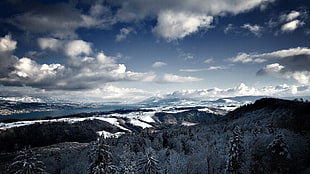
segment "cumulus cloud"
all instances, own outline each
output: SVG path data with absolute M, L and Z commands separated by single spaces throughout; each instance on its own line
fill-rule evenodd
M 157 25 L 152 29 L 155 33 L 169 41 L 181 39 L 202 29 L 210 28 L 214 16 L 223 16 L 227 14 L 233 14 L 235 15 L 252 9 L 256 7 L 266 7 L 269 3 L 275 0 L 238 0 L 234 1 L 220 0 L 195 0 L 197 1 L 186 0 L 181 3 L 176 0 L 161 0 L 157 1 L 147 0 L 135 0 L 128 2 L 118 0 L 111 3 L 114 7 L 119 7 L 116 12 L 116 20 L 123 22 L 137 21 L 149 17 L 157 17 Z
M 286 67 L 284 66 L 283 66 L 278 63 L 273 63 L 275 64 L 271 64 L 267 65 L 261 69 L 261 70 L 256 73 L 259 75 L 271 75 L 275 76 L 279 75 L 281 71 Z
M 66 54 L 67 55 L 71 57 L 77 56 L 83 54 L 83 53 L 87 55 L 88 55 L 92 52 L 91 45 L 91 44 L 82 40 L 75 40 L 68 42 L 65 46 L 64 50 Z
M 61 40 L 53 38 L 39 38 L 38 40 L 38 44 L 41 49 L 45 50 L 49 50 L 57 52 L 62 52 L 66 54 L 67 56 L 74 57 L 79 55 L 84 54 L 88 55 L 92 53 L 91 44 L 91 43 L 83 41 L 84 40 Z
M 11 39 L 11 35 L 7 35 L 1 38 L 0 39 L 0 52 L 14 51 L 16 48 L 17 42 Z
M 70 58 L 63 64 L 40 64 L 28 57 L 18 58 L 10 54 L 6 61 L 6 64 L 0 64 L 4 67 L 1 70 L 0 84 L 8 86 L 27 86 L 44 89 L 53 90 L 71 90 L 92 89 L 97 88 L 110 82 L 132 81 L 165 83 L 173 83 L 192 82 L 202 80 L 194 77 L 185 77 L 171 74 L 157 75 L 153 73 L 143 72 L 135 72 L 127 70 L 126 65 L 117 63 L 116 58 L 105 55 L 103 52 L 93 53 L 91 46 L 93 44 L 80 40 L 64 40 L 66 41 L 50 38 L 40 38 L 38 41 L 41 48 L 56 51 L 61 51 Z
M 39 64 L 33 60 L 25 57 L 18 60 L 14 65 L 14 70 L 9 73 L 8 77 L 0 79 L 0 83 L 9 86 L 24 86 L 22 85 L 31 86 L 36 88 L 49 89 L 76 90 L 83 89 L 92 89 L 109 82 L 122 81 L 148 81 L 149 78 L 154 79 L 154 75 L 147 73 L 140 73 L 128 71 L 127 72 L 125 64 L 117 64 L 112 57 L 108 57 L 101 52 L 94 57 L 81 57 L 69 60 L 68 64 L 63 65 L 59 64 Z
M 286 32 L 290 32 L 295 30 L 299 27 L 304 25 L 304 22 L 303 22 L 299 20 L 294 20 L 292 21 L 287 23 L 283 25 L 282 24 L 281 31 Z
M 153 67 L 162 67 L 167 65 L 167 63 L 159 61 L 155 62 L 152 66 Z
M 116 41 L 121 41 L 126 39 L 129 34 L 134 33 L 135 33 L 134 29 L 130 27 L 126 27 L 128 28 L 124 28 L 120 29 L 120 33 L 116 36 Z
M 297 86 L 295 85 L 289 85 L 285 84 L 274 86 L 266 86 L 258 88 L 248 86 L 243 83 L 242 83 L 237 86 L 230 88 L 223 89 L 219 88 L 202 89 L 194 90 L 187 90 L 175 91 L 167 95 L 167 97 L 191 98 L 202 99 L 206 100 L 207 99 L 215 99 L 228 97 L 243 96 L 272 96 L 281 97 L 302 96 L 309 95 L 310 90 L 310 86 L 306 85 Z
M 263 28 L 262 27 L 258 25 L 245 24 L 241 27 L 248 30 L 252 33 L 257 36 L 260 36 Z
M 214 17 L 200 14 L 189 13 L 183 12 L 176 12 L 168 10 L 169 11 L 164 11 L 160 12 L 158 18 L 158 22 L 153 31 L 163 38 L 165 38 L 170 41 L 172 40 L 181 39 L 188 35 L 189 35 L 196 32 L 201 28 L 209 28 L 213 20 L 213 18 Z
M 7 35 L 3 37 L 0 37 L 0 77 L 5 77 L 10 70 L 11 70 L 13 65 L 17 60 L 18 59 L 14 56 L 12 54 L 16 48 L 17 42 L 13 40 L 12 41 L 11 35 Z
M 292 10 L 292 11 L 286 14 L 284 14 L 280 15 L 279 20 L 279 21 L 281 24 L 281 31 L 284 32 L 291 32 L 295 30 L 300 27 L 301 27 L 305 24 L 304 20 L 305 20 L 307 16 L 307 12 L 305 11 L 298 11 Z
M 62 49 L 63 47 L 63 42 L 61 40 L 53 38 L 39 38 L 38 40 L 38 44 L 41 49 L 45 50 L 48 49 L 46 50 L 58 51 Z
M 279 18 L 279 20 L 284 22 L 284 21 L 288 22 L 293 20 L 300 16 L 301 16 L 302 13 L 298 11 L 292 10 L 294 11 L 289 12 L 291 13 L 286 14 L 282 14 Z
M 78 37 L 76 30 L 82 28 L 95 28 L 104 29 L 121 22 L 136 22 L 145 18 L 152 19 L 157 19 L 157 26 L 152 30 L 160 36 L 169 40 L 181 39 L 188 35 L 196 32 L 200 29 L 210 27 L 214 16 L 222 16 L 228 14 L 238 14 L 252 9 L 258 7 L 267 5 L 275 0 L 238 0 L 234 1 L 220 0 L 186 0 L 181 3 L 176 0 L 161 0 L 157 1 L 147 0 L 137 0 L 127 1 L 117 0 L 99 1 L 88 2 L 89 8 L 85 8 L 77 2 L 63 3 L 44 3 L 36 2 L 30 6 L 24 4 L 24 1 L 16 1 L 17 5 L 24 8 L 25 13 L 21 13 L 6 20 L 10 23 L 23 30 L 38 33 L 48 33 L 51 37 L 77 39 Z M 121 40 L 128 35 L 128 30 L 122 30 L 117 40 Z M 173 27 L 176 32 L 175 35 L 169 27 Z M 175 28 L 178 24 L 181 28 Z

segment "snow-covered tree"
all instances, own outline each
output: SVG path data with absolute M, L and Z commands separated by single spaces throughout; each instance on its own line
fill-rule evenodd
M 138 172 L 141 174 L 159 174 L 160 169 L 159 165 L 159 161 L 153 154 L 153 149 L 148 149 L 147 148 L 146 153 L 143 158 L 141 158 L 138 162 Z
M 137 169 L 136 167 L 135 154 L 134 152 L 131 152 L 129 147 L 127 146 L 129 145 L 124 145 L 122 150 L 122 154 L 120 156 L 121 159 L 120 164 L 120 172 L 123 174 L 135 174 Z
M 276 135 L 272 142 L 269 144 L 267 148 L 271 151 L 272 155 L 272 159 L 270 168 L 273 170 L 277 170 L 277 172 L 283 173 L 288 172 L 288 167 L 290 158 L 290 154 L 288 148 L 288 146 L 285 140 L 284 139 L 283 135 L 279 134 L 280 135 Z
M 45 170 L 45 165 L 42 161 L 38 160 L 38 156 L 40 155 L 34 153 L 31 149 L 32 148 L 26 148 L 26 147 L 22 150 L 21 150 L 17 156 L 18 157 L 15 157 L 14 162 L 8 167 L 8 171 L 17 174 L 41 174 L 46 173 Z
M 242 154 L 244 151 L 243 143 L 243 139 L 242 132 L 238 125 L 234 127 L 233 131 L 233 135 L 230 137 L 229 142 L 228 156 L 226 172 L 228 173 L 232 173 L 236 174 L 241 173 L 240 171 L 242 164 Z
M 105 144 L 105 140 L 104 136 L 101 136 L 98 142 L 94 143 L 91 152 L 90 159 L 92 162 L 90 166 L 90 173 L 93 174 L 110 174 L 115 173 L 116 169 L 117 168 L 113 165 L 112 164 L 112 154 L 109 145 Z

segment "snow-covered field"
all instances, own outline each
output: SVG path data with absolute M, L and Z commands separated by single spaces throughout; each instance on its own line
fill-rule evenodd
M 118 127 L 123 130 L 130 131 L 120 125 L 117 118 L 125 117 L 130 118 L 130 123 L 134 125 L 143 128 L 153 127 L 151 125 L 146 123 L 155 122 L 152 118 L 155 112 L 132 112 L 128 114 L 118 114 L 102 115 L 90 117 L 80 118 L 64 118 L 56 119 L 44 120 L 24 121 L 20 121 L 9 123 L 1 123 L 0 121 L 0 130 L 4 130 L 9 129 L 14 127 L 18 127 L 25 126 L 38 123 L 55 122 L 61 122 L 74 123 L 83 121 L 88 120 L 92 120 L 96 119 L 108 122 L 109 123 Z

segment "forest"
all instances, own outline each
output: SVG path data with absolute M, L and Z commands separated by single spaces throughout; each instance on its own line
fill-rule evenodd
M 206 174 L 229 173 L 235 174 L 262 173 L 290 173 L 310 173 L 310 103 L 306 101 L 295 100 L 294 101 L 270 98 L 263 98 L 253 103 L 242 106 L 224 116 L 205 114 L 193 111 L 180 114 L 170 114 L 158 113 L 153 116 L 157 121 L 152 128 L 140 129 L 125 133 L 118 137 L 95 136 L 92 132 L 96 130 L 94 125 L 101 126 L 100 122 L 92 123 L 92 127 L 88 127 L 83 122 L 72 126 L 73 131 L 65 131 L 69 137 L 61 139 L 62 131 L 62 126 L 57 124 L 59 133 L 57 137 L 59 141 L 36 145 L 29 141 L 21 146 L 14 149 L 1 150 L 0 161 L 0 173 L 25 173 L 30 171 L 31 173 L 76 174 L 110 173 L 135 174 L 141 173 L 146 174 Z M 23 129 L 24 133 L 26 128 L 0 131 L 1 143 L 3 148 L 8 135 L 32 136 L 17 132 Z M 177 123 L 191 121 L 200 123 L 192 126 L 185 126 Z M 41 131 L 50 129 L 33 129 Z M 40 126 L 48 127 L 49 123 Z M 112 131 L 117 128 L 112 127 Z M 70 135 L 74 132 L 75 136 Z

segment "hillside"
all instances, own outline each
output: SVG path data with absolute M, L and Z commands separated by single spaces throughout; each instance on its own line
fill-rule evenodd
M 156 159 L 156 169 L 158 173 L 178 174 L 183 173 L 235 173 L 310 173 L 310 133 L 309 129 L 310 113 L 310 102 L 296 101 L 267 98 L 263 98 L 252 104 L 242 106 L 224 116 L 216 115 L 193 109 L 189 111 L 174 113 L 154 113 L 153 122 L 140 121 L 151 126 L 144 129 L 134 125 L 130 118 L 121 118 L 119 124 L 123 129 L 116 125 L 112 126 L 106 122 L 101 122 L 97 120 L 87 120 L 73 124 L 69 124 L 62 128 L 58 127 L 60 123 L 49 123 L 32 125 L 31 130 L 35 127 L 44 127 L 44 131 L 55 133 L 55 128 L 60 133 L 53 135 L 60 140 L 69 141 L 65 136 L 77 138 L 70 141 L 89 142 L 96 139 L 96 130 L 131 132 L 116 138 L 111 137 L 105 140 L 104 144 L 109 146 L 109 151 L 112 155 L 109 164 L 113 165 L 121 173 L 131 172 L 136 173 L 140 170 L 139 165 L 147 156 Z M 89 168 L 87 164 L 93 157 L 90 152 L 92 148 L 99 148 L 91 143 L 63 143 L 33 149 L 37 153 L 42 154 L 41 159 L 47 166 L 46 170 L 50 173 L 88 173 Z M 8 159 L 0 163 L 1 169 L 5 169 L 13 158 L 14 153 L 2 154 L 0 159 Z M 195 123 L 194 126 L 181 126 L 185 123 Z M 19 129 L 7 129 L 7 132 Z M 27 136 L 26 132 L 19 136 Z M 55 141 L 54 144 L 65 141 Z M 12 135 L 19 135 L 15 131 Z M 5 170 L 1 172 L 6 174 Z

